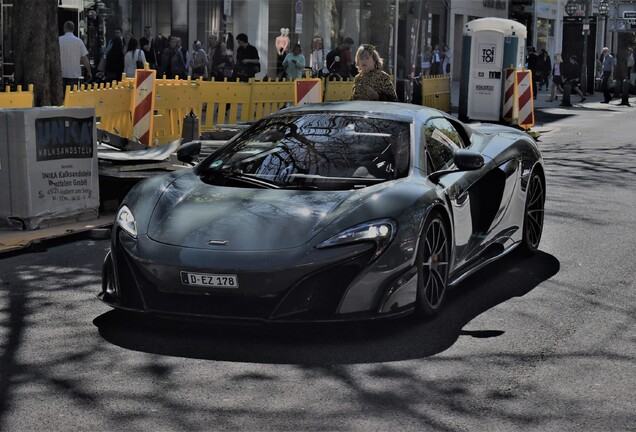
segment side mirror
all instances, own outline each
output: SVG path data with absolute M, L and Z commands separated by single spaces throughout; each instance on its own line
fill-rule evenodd
M 201 141 L 191 141 L 180 146 L 177 152 L 177 159 L 182 162 L 189 164 L 194 164 L 194 161 L 199 157 L 201 149 Z
M 471 150 L 462 149 L 455 151 L 453 159 L 455 164 L 459 171 L 470 171 L 480 169 L 485 164 L 483 156 L 479 153 Z
M 456 168 L 442 170 L 431 173 L 428 178 L 435 183 L 444 175 L 456 172 L 471 171 L 480 169 L 484 164 L 484 157 L 479 153 L 471 150 L 461 149 L 454 152 L 453 161 Z

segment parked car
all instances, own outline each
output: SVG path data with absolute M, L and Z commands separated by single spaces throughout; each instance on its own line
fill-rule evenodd
M 338 102 L 285 108 L 253 124 L 192 168 L 156 176 L 136 185 L 123 200 L 113 230 L 111 247 L 103 266 L 103 286 L 99 298 L 116 308 L 166 316 L 271 321 L 331 321 L 372 319 L 416 312 L 426 317 L 440 311 L 448 288 L 455 286 L 471 274 L 516 248 L 531 253 L 539 248 L 544 218 L 545 180 L 541 154 L 534 140 L 523 131 L 499 125 L 468 126 L 442 111 L 410 104 L 379 102 Z M 195 159 L 198 142 L 182 146 L 178 156 L 186 162 Z

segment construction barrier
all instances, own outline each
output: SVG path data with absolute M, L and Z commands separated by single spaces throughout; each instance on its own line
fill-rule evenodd
M 440 110 L 449 113 L 451 112 L 451 92 L 450 77 L 446 76 L 427 76 L 422 79 L 422 105 Z
M 200 94 L 200 90 L 206 82 L 199 80 L 194 81 L 188 80 L 158 80 L 156 85 L 155 114 L 153 128 L 153 145 L 167 144 L 181 137 L 183 122 L 184 117 L 192 110 L 197 117 L 201 120 L 202 114 L 202 106 Z M 201 130 L 201 124 L 198 129 Z
M 507 68 L 505 71 L 504 92 L 502 114 L 503 119 L 509 123 L 511 123 L 518 118 L 518 107 L 516 95 L 516 68 Z
M 135 77 L 135 84 L 134 101 L 132 109 L 133 113 L 133 137 L 137 139 L 140 143 L 147 146 L 151 144 L 153 127 L 155 96 L 155 89 L 156 71 L 152 70 L 136 70 Z
M 309 103 L 318 103 L 322 102 L 322 80 L 318 78 L 309 78 L 305 79 L 299 79 L 293 82 L 295 83 L 294 92 L 295 92 L 294 101 L 295 105 L 301 105 Z
M 532 80 L 532 72 L 529 70 L 523 70 L 515 72 L 515 85 L 516 89 L 515 93 L 518 106 L 518 125 L 526 130 L 530 128 L 535 124 L 534 115 L 534 106 Z
M 13 93 L 7 85 L 4 92 L 0 92 L 0 108 L 10 108 L 14 109 L 21 108 L 29 108 L 33 107 L 34 96 L 33 93 L 34 87 L 31 83 L 26 91 L 21 86 L 15 91 Z
M 352 92 L 353 85 L 353 81 L 345 80 L 325 80 L 324 83 L 325 90 L 324 97 L 324 101 L 327 102 L 344 101 L 350 99 Z
M 94 107 L 96 122 L 99 128 L 126 138 L 131 138 L 133 132 L 131 110 L 132 92 L 133 88 L 131 84 L 126 82 L 102 84 L 84 85 L 77 88 L 66 87 L 64 107 Z
M 257 81 L 251 78 L 250 82 L 189 80 L 157 78 L 154 82 L 154 101 L 151 138 L 148 145 L 163 145 L 181 137 L 183 118 L 192 110 L 199 119 L 200 132 L 216 129 L 217 125 L 244 123 L 260 119 L 284 107 L 309 102 L 298 97 L 295 81 Z M 122 80 L 104 84 L 94 84 L 66 88 L 64 107 L 94 107 L 98 128 L 129 139 L 134 137 L 135 90 L 135 79 L 122 76 Z M 450 78 L 441 76 L 424 77 L 422 87 L 423 105 L 450 112 Z M 329 102 L 350 100 L 353 80 L 322 80 L 322 100 Z M 33 102 L 33 85 L 28 92 L 12 92 L 0 93 L 0 107 L 31 107 Z

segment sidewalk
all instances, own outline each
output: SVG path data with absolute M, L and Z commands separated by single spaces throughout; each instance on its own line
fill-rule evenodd
M 562 103 L 562 95 L 557 94 L 558 99 L 552 102 L 548 102 L 550 95 L 550 90 L 540 90 L 534 102 L 535 116 L 538 110 L 557 108 L 567 110 L 573 110 L 591 107 L 600 108 L 604 107 L 608 108 L 613 106 L 615 107 L 621 103 L 621 99 L 613 98 L 609 105 L 601 104 L 604 99 L 603 92 L 596 91 L 592 94 L 585 95 L 586 100 L 580 103 L 580 97 L 573 93 L 570 98 L 571 107 L 563 107 L 559 105 Z M 453 115 L 458 116 L 458 111 L 460 94 L 460 81 L 451 81 L 451 111 Z M 636 96 L 630 95 L 629 101 L 632 106 L 636 106 Z

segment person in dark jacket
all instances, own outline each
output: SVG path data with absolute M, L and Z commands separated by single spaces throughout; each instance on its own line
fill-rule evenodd
M 184 58 L 181 49 L 178 48 L 177 43 L 177 38 L 172 35 L 169 39 L 169 46 L 165 48 L 162 54 L 161 65 L 162 65 L 163 73 L 168 79 L 174 79 L 177 75 L 182 79 L 187 76 L 187 72 Z
M 121 37 L 117 35 L 111 39 L 107 48 L 106 58 L 106 64 L 104 72 L 106 82 L 121 80 L 124 69 L 124 53 L 123 49 L 124 43 Z
M 539 61 L 541 72 L 541 80 L 538 85 L 539 85 L 539 90 L 543 90 L 544 85 L 546 90 L 550 89 L 550 78 L 552 71 L 552 66 L 550 57 L 546 49 L 542 49 L 539 57 Z
M 565 69 L 565 85 L 569 84 L 571 87 L 571 92 L 577 93 L 581 98 L 581 102 L 585 101 L 586 99 L 580 89 L 580 84 L 581 68 L 577 61 L 576 55 L 572 55 L 569 59 L 569 63 Z
M 535 47 L 528 47 L 528 55 L 526 59 L 527 68 L 531 71 L 532 80 L 533 98 L 536 99 L 538 90 L 538 83 L 540 79 L 539 58 Z
M 236 36 L 239 47 L 236 52 L 235 77 L 242 81 L 246 82 L 251 78 L 255 77 L 256 73 L 260 72 L 260 58 L 257 50 L 253 45 L 249 44 L 247 35 L 243 33 Z

